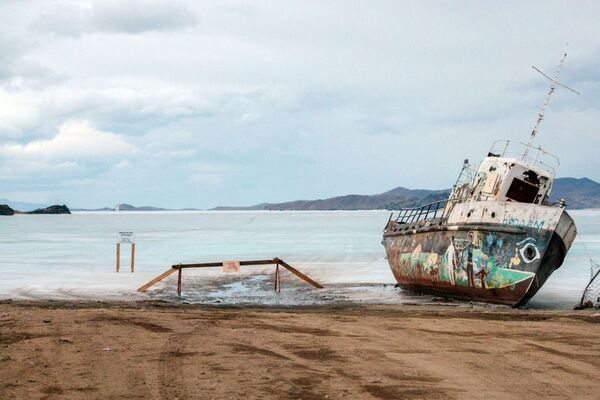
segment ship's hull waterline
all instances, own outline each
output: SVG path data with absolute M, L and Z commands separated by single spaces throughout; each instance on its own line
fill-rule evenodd
M 432 221 L 412 227 L 394 227 L 395 221 L 388 222 L 383 240 L 391 270 L 401 288 L 418 292 L 452 297 L 469 300 L 518 306 L 524 305 L 539 289 L 550 275 L 562 264 L 575 235 L 575 226 L 570 216 L 563 211 L 555 220 L 545 224 L 549 229 L 542 229 L 543 224 L 535 225 L 525 223 L 523 227 L 518 224 L 470 222 L 449 224 L 446 220 Z

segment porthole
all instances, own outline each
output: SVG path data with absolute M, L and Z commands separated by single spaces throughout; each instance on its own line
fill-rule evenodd
M 520 249 L 520 253 L 522 258 L 526 263 L 530 263 L 534 261 L 535 260 L 540 258 L 540 254 L 538 248 L 532 243 L 527 243 L 525 246 Z
M 536 253 L 534 248 L 531 246 L 526 246 L 523 253 L 524 257 L 528 260 L 533 260 L 533 258 L 535 258 Z
M 495 212 L 492 212 L 491 215 L 492 218 L 495 218 L 496 215 Z
M 467 214 L 467 218 L 469 218 L 471 216 L 471 212 L 469 211 Z

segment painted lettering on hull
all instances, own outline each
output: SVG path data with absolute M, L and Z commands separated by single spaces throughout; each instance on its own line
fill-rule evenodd
M 508 225 L 536 229 L 542 229 L 544 226 L 544 221 L 542 220 L 525 219 L 513 218 L 506 218 L 503 220 L 503 224 Z

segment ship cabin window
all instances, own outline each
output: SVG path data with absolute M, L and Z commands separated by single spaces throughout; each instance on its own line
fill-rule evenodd
M 539 190 L 538 186 L 517 178 L 514 178 L 506 194 L 506 197 L 512 200 L 525 203 L 533 203 L 537 195 Z

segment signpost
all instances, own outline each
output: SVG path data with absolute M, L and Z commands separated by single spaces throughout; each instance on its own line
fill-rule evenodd
M 135 251 L 135 236 L 134 232 L 128 231 L 121 231 L 117 233 L 116 256 L 116 272 L 120 272 L 120 247 L 121 243 L 125 244 L 130 243 L 131 245 L 131 272 L 134 273 Z
M 222 264 L 223 268 L 223 272 L 236 272 L 236 273 L 240 272 L 240 262 L 238 261 L 223 261 Z

